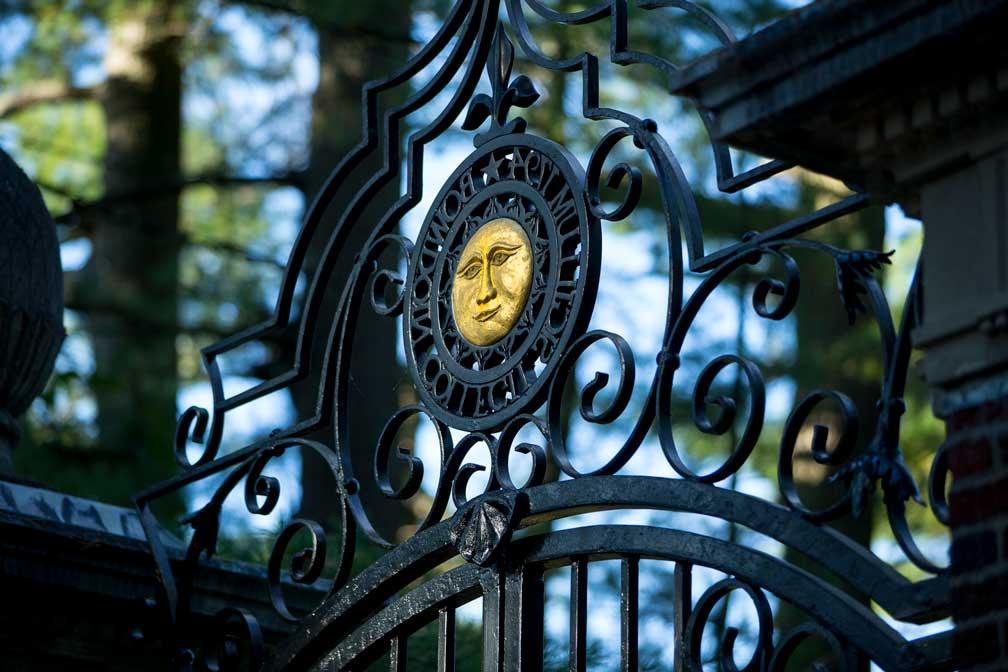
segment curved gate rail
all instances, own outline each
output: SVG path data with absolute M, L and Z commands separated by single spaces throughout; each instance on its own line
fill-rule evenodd
M 290 257 L 273 319 L 209 347 L 202 352 L 214 394 L 213 409 L 189 408 L 180 419 L 174 450 L 183 473 L 136 496 L 162 583 L 166 610 L 182 634 L 188 613 L 187 582 L 176 576 L 156 533 L 151 503 L 199 480 L 225 475 L 211 500 L 185 520 L 193 529 L 185 576 L 215 552 L 223 500 L 239 486 L 250 514 L 269 514 L 279 500 L 281 483 L 263 470 L 286 450 L 316 451 L 330 467 L 341 525 L 330 594 L 266 664 L 272 669 L 356 669 L 390 651 L 393 669 L 403 669 L 408 635 L 429 622 L 439 622 L 439 670 L 453 670 L 456 606 L 482 596 L 484 613 L 484 669 L 536 669 L 542 665 L 544 570 L 571 565 L 571 669 L 585 669 L 587 569 L 591 561 L 616 558 L 622 562 L 622 669 L 637 667 L 638 561 L 653 558 L 675 562 L 675 658 L 680 669 L 700 669 L 700 640 L 718 601 L 734 590 L 748 595 L 757 615 L 755 652 L 744 670 L 781 670 L 804 639 L 823 639 L 843 669 L 863 669 L 869 660 L 889 671 L 949 668 L 947 633 L 909 642 L 859 600 L 795 565 L 741 545 L 666 528 L 597 525 L 511 539 L 517 529 L 589 511 L 640 508 L 701 513 L 741 525 L 776 540 L 845 580 L 855 596 L 873 601 L 896 620 L 927 624 L 948 614 L 944 572 L 920 552 L 907 524 L 905 503 L 921 497 L 900 452 L 900 427 L 912 329 L 919 319 L 918 284 L 914 279 L 898 326 L 874 274 L 889 257 L 879 251 L 838 249 L 800 236 L 871 203 L 864 192 L 710 251 L 694 197 L 675 156 L 654 121 L 599 105 L 599 60 L 591 53 L 551 59 L 536 43 L 526 18 L 576 25 L 610 21 L 610 63 L 651 65 L 676 82 L 677 64 L 632 48 L 626 0 L 607 0 L 570 14 L 530 0 L 458 0 L 433 38 L 398 73 L 364 88 L 363 140 L 339 163 L 308 211 Z M 763 432 L 766 392 L 759 365 L 736 352 L 717 356 L 696 377 L 692 399 L 693 423 L 705 434 L 726 435 L 737 422 L 745 426 L 724 464 L 704 474 L 690 469 L 674 436 L 671 408 L 682 346 L 701 307 L 716 288 L 740 268 L 760 273 L 751 302 L 762 319 L 783 320 L 797 304 L 800 282 L 793 249 L 811 250 L 835 267 L 840 300 L 851 318 L 874 319 L 880 336 L 882 372 L 877 417 L 863 418 L 842 390 L 816 389 L 795 404 L 781 436 L 777 469 L 781 505 L 717 486 L 746 464 Z M 598 286 L 604 221 L 620 221 L 635 212 L 645 184 L 640 169 L 622 161 L 602 175 L 625 139 L 639 150 L 654 170 L 665 220 L 670 267 L 664 336 L 647 399 L 623 445 L 599 469 L 583 474 L 574 467 L 563 439 L 563 396 L 581 356 L 593 343 L 608 342 L 618 354 L 618 371 L 596 375 L 580 392 L 580 417 L 601 426 L 626 419 L 637 371 L 631 345 L 617 333 L 587 330 Z M 345 406 L 356 325 L 363 309 L 402 322 L 404 353 L 420 402 L 394 412 L 375 447 L 373 476 L 385 496 L 402 500 L 418 493 L 425 464 L 396 445 L 397 432 L 418 414 L 428 417 L 440 443 L 439 479 L 428 512 L 412 538 L 395 546 L 370 524 L 350 461 L 353 419 Z M 564 147 L 529 132 L 516 110 L 533 106 L 540 95 L 530 78 L 513 72 L 516 45 L 525 59 L 546 69 L 581 74 L 583 118 L 609 127 L 584 168 Z M 241 449 L 220 454 L 227 413 L 305 378 L 313 347 L 325 347 L 316 413 Z M 278 329 L 297 329 L 297 357 L 286 372 L 232 397 L 224 395 L 218 357 Z M 444 183 L 415 241 L 396 234 L 401 218 L 420 202 L 424 148 L 466 111 L 461 129 L 474 133 L 475 150 Z M 893 534 L 908 559 L 931 578 L 912 583 L 869 551 L 824 525 L 861 508 L 879 490 Z M 836 468 L 847 494 L 824 510 L 804 505 L 792 472 L 800 432 L 824 403 L 840 410 L 839 437 L 823 426 L 812 427 L 812 459 Z M 328 557 L 324 528 L 316 521 L 295 520 L 278 536 L 268 566 L 270 597 L 280 617 L 298 623 L 282 594 L 283 561 L 297 533 L 307 531 L 312 544 L 294 555 L 289 578 L 307 585 L 320 579 Z M 198 645 L 179 634 L 183 667 L 199 655 L 210 669 L 263 661 L 259 627 L 250 615 L 233 608 L 222 612 L 218 641 Z M 731 194 L 793 167 L 779 160 L 736 174 L 727 146 L 711 141 L 719 189 Z M 324 315 L 323 300 L 337 256 L 355 228 L 369 232 L 332 315 Z M 726 45 L 735 40 L 730 30 L 704 7 L 686 0 L 636 0 L 637 11 L 680 10 Z M 652 432 L 677 479 L 620 474 Z M 938 449 L 927 488 L 934 516 L 947 525 L 945 455 Z M 810 623 L 775 637 L 769 593 L 807 613 Z M 488 446 L 493 457 L 486 493 L 467 501 L 466 485 L 480 466 L 465 461 L 475 446 Z M 295 288 L 309 246 L 325 246 L 300 313 L 292 317 Z M 739 417 L 742 400 L 712 394 L 716 377 L 735 366 L 748 393 L 747 417 Z M 388 551 L 384 557 L 350 579 L 358 533 Z M 401 195 L 376 222 L 362 215 L 380 190 L 402 183 Z M 699 565 L 727 576 L 692 600 L 690 574 Z M 428 124 L 409 133 L 401 156 L 399 137 L 403 118 L 424 106 L 434 112 Z M 534 465 L 526 483 L 513 483 L 508 458 L 517 451 Z M 733 651 L 739 632 L 728 628 L 717 663 L 735 671 Z M 467 562 L 399 595 L 428 572 L 457 555 Z M 328 239 L 318 234 L 326 210 L 339 218 Z M 688 296 L 683 278 L 687 267 L 702 277 Z M 541 434 L 541 446 L 517 440 L 529 426 Z M 602 201 L 602 184 L 622 193 L 615 206 Z M 767 258 L 783 271 L 779 278 L 755 266 Z M 408 272 L 379 263 L 392 250 Z M 492 93 L 474 93 L 485 67 Z M 569 478 L 546 483 L 550 462 Z M 871 434 L 864 451 L 854 451 L 859 430 Z M 350 185 L 355 194 L 342 204 L 333 197 Z M 395 90 L 407 90 L 393 106 L 382 101 Z M 608 387 L 610 400 L 600 409 L 595 398 Z M 403 485 L 393 484 L 395 467 L 407 473 Z M 326 443 L 306 438 L 327 429 Z M 449 429 L 466 433 L 456 443 Z M 458 510 L 445 520 L 450 500 Z

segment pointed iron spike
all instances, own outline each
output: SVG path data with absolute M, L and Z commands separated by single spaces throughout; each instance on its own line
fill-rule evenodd
M 501 23 L 498 23 L 498 43 L 499 55 L 500 81 L 502 89 L 507 86 L 509 81 L 514 57 L 514 48 Z
M 499 22 L 495 34 L 493 44 L 487 59 L 486 68 L 494 94 L 495 101 L 498 97 L 499 91 L 499 86 L 498 79 L 500 71 L 499 65 L 500 57 L 500 39 L 502 32 L 502 26 Z

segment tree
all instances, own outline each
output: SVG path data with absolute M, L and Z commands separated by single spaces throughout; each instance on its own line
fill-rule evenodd
M 307 0 L 302 2 L 272 3 L 265 7 L 268 16 L 289 15 L 308 19 L 317 40 L 319 81 L 312 97 L 308 159 L 298 180 L 307 205 L 322 188 L 334 166 L 361 139 L 361 92 L 365 82 L 383 77 L 405 63 L 411 39 L 412 15 L 409 0 L 383 0 L 379 3 L 337 3 Z M 387 539 L 396 539 L 399 528 L 412 521 L 413 514 L 402 505 L 381 495 L 370 474 L 378 435 L 394 409 L 408 402 L 399 398 L 402 373 L 396 359 L 395 322 L 363 310 L 356 330 L 365 336 L 355 342 L 350 404 L 353 438 L 353 470 L 361 485 L 361 496 L 371 520 Z M 330 520 L 336 513 L 332 479 L 322 459 L 310 451 L 302 452 L 302 495 L 299 515 L 316 520 Z M 338 261 L 326 282 L 321 316 L 336 316 L 340 296 L 370 230 L 370 220 L 356 227 L 339 253 Z M 316 411 L 322 358 L 329 354 L 316 347 L 307 378 L 290 388 L 298 418 L 312 417 Z M 322 221 L 301 272 L 306 279 L 312 278 L 321 264 L 324 243 L 338 222 L 331 212 Z M 275 366 L 285 367 L 294 360 L 295 334 L 289 334 L 280 343 L 272 366 L 259 371 L 263 376 L 276 375 Z M 368 206 L 368 215 L 374 222 L 396 197 L 390 189 Z M 315 438 L 332 446 L 332 432 L 327 426 Z M 335 200 L 340 205 L 353 196 L 352 190 L 344 187 Z M 318 340 L 324 341 L 324 328 Z
M 388 0 L 380 4 L 293 2 L 148 2 L 84 3 L 72 9 L 51 2 L 20 8 L 18 16 L 31 26 L 31 37 L 14 56 L 13 86 L 0 97 L 0 115 L 12 119 L 19 131 L 38 117 L 54 117 L 69 126 L 81 107 L 93 114 L 85 176 L 68 182 L 66 166 L 75 161 L 64 146 L 29 146 L 24 135 L 17 140 L 46 161 L 35 173 L 65 227 L 64 239 L 91 243 L 86 266 L 67 274 L 68 306 L 76 345 L 84 343 L 94 358 L 61 367 L 31 436 L 51 450 L 19 452 L 21 473 L 79 494 L 125 504 L 139 487 L 171 476 L 177 397 L 182 386 L 203 379 L 197 349 L 268 315 L 260 269 L 240 268 L 241 258 L 270 264 L 269 256 L 249 253 L 249 245 L 263 246 L 262 204 L 271 187 L 282 183 L 298 186 L 307 204 L 320 189 L 331 169 L 360 138 L 362 85 L 401 66 L 408 57 L 413 19 L 409 2 Z M 395 357 L 395 323 L 364 312 L 353 372 L 354 464 L 368 511 L 388 539 L 413 518 L 409 509 L 380 495 L 370 475 L 374 444 L 392 410 L 412 400 Z M 304 36 L 304 24 L 318 42 L 319 84 L 310 99 L 281 95 L 256 127 L 239 123 L 215 88 L 227 88 L 230 80 L 278 82 L 292 69 L 291 61 L 249 58 L 218 21 L 237 12 L 245 23 L 277 39 Z M 322 518 L 333 513 L 330 476 L 305 454 L 302 514 Z M 273 350 L 269 365 L 239 357 L 231 374 L 270 377 L 293 359 L 293 333 L 265 345 Z M 365 222 L 345 247 L 329 282 L 324 313 L 332 314 L 368 228 Z M 291 390 L 299 418 L 313 415 L 318 392 L 317 374 Z M 182 118 L 182 98 L 217 103 L 219 112 Z M 77 84 L 85 50 L 103 76 L 89 86 Z M 306 121 L 306 153 L 290 143 L 290 127 Z M 260 168 L 258 154 L 273 154 L 282 142 L 291 158 Z M 367 210 L 374 221 L 395 197 L 395 184 Z M 311 251 L 304 274 L 312 276 L 322 251 L 318 244 Z M 95 424 L 79 416 L 81 404 L 94 400 Z M 237 308 L 238 318 L 220 319 L 224 304 Z M 326 218 L 318 239 L 323 242 L 336 221 Z M 52 79 L 34 82 L 36 72 L 49 72 Z M 62 78 L 53 60 L 67 64 Z M 81 140 L 68 129 L 68 145 Z M 244 137 L 227 131 L 244 128 Z
M 119 502 L 133 492 L 138 482 L 149 482 L 170 473 L 171 455 L 150 448 L 171 445 L 178 387 L 176 352 L 180 250 L 179 193 L 171 191 L 146 199 L 123 202 L 119 207 L 99 213 L 94 230 L 92 257 L 83 274 L 79 291 L 87 294 L 93 306 L 87 319 L 95 356 L 95 369 L 90 383 L 97 401 L 97 426 L 103 449 L 110 454 L 110 472 L 122 471 L 122 483 L 112 497 Z M 108 46 L 105 57 L 106 79 L 98 98 L 104 112 L 106 143 L 103 185 L 104 194 L 141 193 L 180 180 L 182 68 L 179 49 L 187 28 L 188 7 L 182 2 L 126 3 L 110 14 Z
M 178 191 L 169 191 L 150 198 L 126 200 L 113 212 L 91 212 L 91 260 L 82 272 L 66 274 L 67 305 L 74 310 L 87 301 L 86 323 L 94 354 L 94 372 L 88 384 L 95 400 L 100 449 L 94 444 L 85 459 L 87 473 L 65 478 L 46 476 L 46 482 L 88 492 L 87 481 L 100 477 L 95 485 L 109 501 L 126 503 L 138 484 L 165 477 L 171 470 L 169 454 L 145 450 L 145 446 L 170 445 L 177 388 L 175 352 L 179 248 Z M 82 2 L 75 14 L 46 2 L 30 9 L 37 41 L 25 49 L 19 63 L 24 81 L 8 91 L 1 106 L 3 115 L 24 114 L 30 129 L 39 105 L 77 101 L 98 107 L 104 120 L 104 147 L 100 176 L 84 189 L 119 195 L 143 193 L 178 180 L 180 160 L 181 40 L 186 31 L 186 2 L 115 2 L 104 6 Z M 106 79 L 99 87 L 75 86 L 74 48 L 87 46 L 89 24 L 103 22 L 109 37 L 103 60 Z M 55 78 L 36 86 L 27 75 L 35 68 L 50 70 Z M 43 186 L 60 195 L 71 195 L 74 191 L 61 192 L 43 176 Z M 29 467 L 40 462 L 37 455 L 22 454 Z M 76 37 L 78 41 L 58 42 L 66 34 Z M 50 61 L 60 62 L 61 67 L 49 68 Z M 141 369 L 150 375 L 133 375 Z
M 306 170 L 306 193 L 315 195 L 337 160 L 360 140 L 361 92 L 365 82 L 390 74 L 405 63 L 411 41 L 412 14 L 409 0 L 383 0 L 367 3 L 345 3 L 341 8 L 323 0 L 314 2 L 309 15 L 318 34 L 320 79 L 313 101 L 310 160 Z M 377 438 L 393 410 L 410 401 L 409 396 L 401 401 L 398 383 L 403 375 L 396 357 L 396 323 L 367 309 L 363 310 L 356 331 L 364 337 L 355 339 L 351 375 L 354 382 L 350 392 L 351 433 L 353 470 L 361 483 L 361 498 L 374 525 L 388 540 L 402 539 L 401 527 L 413 522 L 413 513 L 397 502 L 381 495 L 371 475 Z M 302 515 L 310 516 L 325 511 L 332 515 L 332 485 L 322 469 L 320 457 L 304 454 Z M 333 274 L 340 289 L 371 229 L 361 226 L 350 238 Z M 398 183 L 393 191 L 388 190 L 367 210 L 377 224 L 378 213 L 391 205 L 398 196 Z M 295 398 L 299 411 L 308 411 L 307 400 Z M 328 293 L 330 306 L 339 300 L 338 292 Z M 309 261 L 309 269 L 318 265 L 316 256 Z

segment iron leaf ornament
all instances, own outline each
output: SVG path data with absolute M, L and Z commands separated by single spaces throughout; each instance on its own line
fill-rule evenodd
M 197 557 L 202 551 L 208 559 L 214 556 L 217 550 L 220 527 L 220 519 L 222 508 L 222 502 L 211 500 L 207 505 L 179 519 L 180 524 L 190 526 L 193 531 L 190 556 L 194 550 Z
M 515 491 L 499 491 L 479 498 L 466 504 L 456 513 L 449 531 L 450 538 L 460 555 L 469 562 L 484 567 L 491 565 L 499 558 L 503 549 L 510 540 L 514 526 L 520 518 L 527 502 L 526 494 Z
M 880 270 L 883 264 L 891 264 L 890 258 L 894 254 L 894 250 L 887 252 L 882 252 L 870 250 L 859 250 L 855 251 L 841 251 L 834 254 L 836 269 L 837 284 L 841 299 L 848 316 L 849 324 L 853 325 L 858 313 L 866 313 L 868 309 L 861 297 L 869 292 L 864 280 L 873 276 L 874 272 Z
M 852 514 L 858 518 L 866 506 L 871 495 L 875 491 L 877 484 L 881 484 L 887 506 L 902 506 L 911 499 L 923 506 L 924 502 L 914 478 L 904 460 L 899 441 L 900 417 L 905 413 L 906 405 L 901 397 L 879 400 L 879 425 L 873 439 L 863 454 L 854 459 L 830 477 L 830 482 L 842 481 L 850 487 Z
M 920 505 L 924 505 L 919 489 L 902 456 L 898 451 L 894 453 L 883 453 L 870 449 L 866 453 L 856 458 L 839 470 L 829 478 L 829 482 L 843 481 L 849 484 L 851 496 L 851 510 L 854 517 L 859 517 L 864 510 L 872 493 L 876 490 L 876 484 L 881 484 L 886 502 L 902 504 L 912 499 Z

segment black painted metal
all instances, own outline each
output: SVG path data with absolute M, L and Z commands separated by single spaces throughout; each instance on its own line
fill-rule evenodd
M 544 571 L 571 565 L 570 669 L 587 668 L 588 576 L 593 562 L 607 558 L 621 561 L 621 670 L 637 669 L 640 559 L 673 561 L 676 603 L 670 640 L 677 670 L 700 669 L 700 644 L 716 605 L 730 593 L 744 595 L 757 613 L 755 653 L 743 670 L 782 670 L 800 643 L 810 638 L 826 642 L 841 669 L 861 669 L 871 660 L 887 671 L 949 668 L 948 635 L 908 641 L 851 594 L 873 601 L 895 619 L 922 624 L 947 615 L 946 577 L 918 548 L 907 523 L 904 502 L 919 495 L 898 446 L 911 331 L 919 319 L 919 286 L 914 282 L 899 326 L 873 273 L 889 259 L 883 252 L 842 250 L 799 236 L 870 203 L 860 192 L 824 208 L 709 251 L 695 201 L 678 162 L 654 121 L 599 105 L 598 56 L 588 53 L 555 58 L 545 55 L 530 32 L 526 17 L 572 25 L 611 22 L 610 61 L 617 65 L 645 64 L 672 76 L 678 65 L 632 48 L 627 28 L 628 0 L 601 0 L 583 12 L 560 12 L 536 0 L 505 0 L 506 26 L 497 0 L 456 1 L 439 32 L 399 72 L 366 86 L 363 141 L 341 161 L 310 208 L 291 254 L 275 313 L 270 322 L 225 339 L 202 353 L 214 392 L 214 409 L 190 408 L 181 417 L 174 450 L 184 472 L 137 495 L 136 501 L 158 567 L 167 617 L 177 626 L 183 667 L 199 656 L 210 668 L 264 664 L 256 621 L 234 609 L 222 613 L 217 642 L 198 643 L 187 633 L 189 582 L 201 557 L 215 552 L 224 497 L 241 485 L 250 514 L 269 514 L 279 502 L 281 483 L 263 470 L 286 450 L 316 451 L 330 467 L 338 530 L 334 549 L 319 521 L 295 520 L 278 536 L 268 568 L 270 598 L 280 617 L 300 624 L 296 633 L 264 663 L 271 670 L 358 669 L 386 654 L 393 670 L 404 669 L 410 633 L 437 622 L 439 671 L 455 669 L 456 606 L 483 598 L 483 669 L 535 671 L 543 668 Z M 777 468 L 781 505 L 718 486 L 747 463 L 764 431 L 765 385 L 758 364 L 735 352 L 718 356 L 705 366 L 693 385 L 692 418 L 700 432 L 722 436 L 741 423 L 736 444 L 723 464 L 700 474 L 691 469 L 675 436 L 670 410 L 682 347 L 697 314 L 715 289 L 740 268 L 763 273 L 751 296 L 756 314 L 770 321 L 787 318 L 798 299 L 801 276 L 792 249 L 810 250 L 835 267 L 840 300 L 852 320 L 867 314 L 879 327 L 883 373 L 878 418 L 862 418 L 841 390 L 817 389 L 795 405 L 782 434 Z M 374 450 L 372 477 L 387 498 L 403 499 L 418 493 L 426 464 L 396 445 L 397 434 L 413 416 L 426 415 L 434 429 L 441 453 L 436 490 L 414 536 L 397 546 L 382 537 L 369 520 L 349 458 L 354 422 L 346 401 L 357 319 L 363 309 L 402 321 L 406 362 L 421 402 L 393 412 Z M 630 163 L 618 162 L 603 180 L 605 164 L 624 139 L 641 151 L 656 175 L 665 219 L 670 267 L 664 338 L 646 402 L 635 418 L 627 413 L 637 373 L 631 344 L 620 334 L 587 330 L 599 281 L 603 223 L 632 215 L 643 192 L 642 173 Z M 449 289 L 463 244 L 480 224 L 502 214 L 516 220 L 532 242 L 536 261 L 527 309 L 509 336 L 490 347 L 468 344 L 453 323 Z M 670 529 L 599 525 L 513 539 L 516 530 L 590 511 L 642 508 L 691 512 L 737 523 L 794 549 L 849 584 L 849 594 L 796 566 L 740 545 Z M 539 94 L 529 77 L 513 74 L 515 49 L 511 34 L 525 59 L 544 68 L 582 74 L 583 118 L 612 125 L 583 168 L 561 145 L 531 133 L 513 110 L 533 106 Z M 580 418 L 597 425 L 632 420 L 626 441 L 601 467 L 584 474 L 572 464 L 564 438 L 565 395 L 583 352 L 604 341 L 618 354 L 618 371 L 598 374 L 580 392 Z M 316 413 L 237 451 L 220 454 L 227 413 L 305 378 L 313 349 L 325 349 Z M 424 148 L 468 108 L 461 128 L 474 132 L 475 151 L 447 178 L 415 242 L 395 233 L 399 220 L 420 201 Z M 806 508 L 792 475 L 798 436 L 817 407 L 829 404 L 843 419 L 835 446 L 827 451 L 827 428 L 814 427 L 811 454 L 818 463 L 838 466 L 848 494 L 824 511 Z M 276 329 L 297 329 L 297 357 L 286 372 L 229 398 L 223 391 L 219 357 Z M 880 485 L 894 536 L 911 562 L 934 577 L 913 583 L 868 551 L 823 524 L 860 509 Z M 219 474 L 225 477 L 208 503 L 185 520 L 194 529 L 184 575 L 174 575 L 155 529 L 152 503 L 190 484 Z M 295 583 L 316 583 L 333 554 L 337 564 L 328 598 L 309 615 L 294 614 L 283 599 L 284 560 L 298 532 L 311 538 L 286 572 Z M 337 314 L 320 314 L 336 258 L 354 226 L 370 232 L 342 292 Z M 737 175 L 726 146 L 712 141 L 719 188 L 731 194 L 792 167 L 778 160 Z M 735 39 L 727 27 L 703 7 L 687 0 L 637 0 L 638 11 L 680 10 L 727 45 Z M 620 474 L 652 431 L 677 479 Z M 809 614 L 810 624 L 775 637 L 769 593 Z M 295 286 L 309 245 L 325 249 L 299 315 L 292 312 Z M 484 494 L 467 499 L 468 480 L 483 467 L 466 461 L 476 446 L 487 446 L 493 458 Z M 948 519 L 943 494 L 948 462 L 938 453 L 928 488 L 939 521 Z M 388 551 L 381 559 L 351 578 L 358 533 Z M 402 182 L 403 195 L 376 221 L 361 217 L 378 192 Z M 748 401 L 712 394 L 716 381 L 728 369 L 737 370 Z M 421 106 L 433 111 L 428 124 L 411 132 L 400 155 L 400 121 Z M 691 576 L 697 567 L 712 568 L 725 576 L 693 600 Z M 508 463 L 513 452 L 526 455 L 534 467 L 525 483 L 514 483 Z M 728 628 L 716 663 L 733 671 L 737 631 Z M 426 78 L 392 107 L 380 104 L 383 93 L 410 86 L 422 70 Z M 338 226 L 323 240 L 317 228 L 325 209 L 338 213 Z M 465 563 L 400 592 L 455 556 Z M 601 185 L 623 190 L 619 204 L 605 204 Z M 873 436 L 866 451 L 852 455 L 858 430 Z M 485 65 L 493 93 L 473 95 Z M 517 441 L 521 429 L 538 430 L 542 445 Z M 687 266 L 702 277 L 688 297 L 684 277 Z M 407 272 L 380 263 L 393 251 Z M 550 462 L 566 479 L 547 483 Z M 757 264 L 766 259 L 782 273 L 777 278 Z M 333 202 L 338 189 L 354 191 L 344 203 Z M 596 397 L 608 387 L 610 401 L 600 409 Z M 200 458 L 191 463 L 187 452 L 200 445 Z M 328 441 L 306 439 L 326 429 Z M 407 473 L 395 486 L 394 468 Z M 465 433 L 456 443 L 450 429 Z
M 638 636 L 639 614 L 639 559 L 636 555 L 622 558 L 621 567 L 621 584 L 620 588 L 621 600 L 621 671 L 626 672 L 636 670 L 638 666 Z

